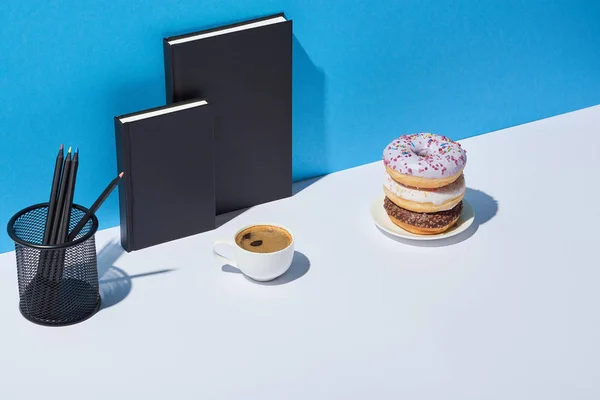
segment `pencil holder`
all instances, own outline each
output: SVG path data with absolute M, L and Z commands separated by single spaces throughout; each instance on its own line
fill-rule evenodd
M 98 220 L 94 214 L 73 241 L 58 245 L 43 245 L 43 239 L 49 203 L 41 203 L 21 210 L 11 218 L 8 224 L 8 234 L 15 243 L 17 271 L 20 301 L 19 308 L 24 317 L 34 323 L 51 326 L 63 326 L 83 321 L 96 313 L 100 305 L 96 250 L 94 236 L 98 228 Z M 88 210 L 84 207 L 74 204 L 70 216 L 70 231 Z

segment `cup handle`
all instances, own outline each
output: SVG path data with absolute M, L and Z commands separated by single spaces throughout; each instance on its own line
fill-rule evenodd
M 227 257 L 221 253 L 217 250 L 217 246 L 224 245 L 226 245 L 234 249 L 234 245 L 232 242 L 223 240 L 218 240 L 214 242 L 213 247 L 213 253 L 218 256 L 225 260 L 228 263 L 233 266 L 237 268 L 237 263 L 232 259 Z

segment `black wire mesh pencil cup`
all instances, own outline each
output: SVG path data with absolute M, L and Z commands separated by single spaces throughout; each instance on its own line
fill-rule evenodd
M 43 245 L 43 239 L 49 203 L 41 203 L 21 210 L 11 218 L 8 224 L 8 234 L 15 243 L 19 292 L 19 308 L 24 317 L 34 323 L 51 326 L 63 326 L 83 321 L 96 313 L 100 305 L 96 249 L 94 236 L 98 228 L 98 221 L 95 215 L 92 216 L 74 240 L 63 244 L 53 245 Z M 71 212 L 69 232 L 85 214 L 87 209 L 74 203 Z

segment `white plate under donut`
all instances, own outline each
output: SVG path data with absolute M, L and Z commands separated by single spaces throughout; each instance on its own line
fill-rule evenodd
M 389 234 L 401 238 L 413 240 L 435 240 L 447 238 L 454 236 L 466 230 L 474 222 L 474 208 L 463 198 L 463 208 L 460 216 L 456 224 L 444 233 L 432 235 L 420 235 L 414 234 L 403 229 L 392 222 L 388 216 L 383 206 L 385 197 L 381 196 L 374 200 L 371 206 L 370 212 L 374 222 L 380 229 Z

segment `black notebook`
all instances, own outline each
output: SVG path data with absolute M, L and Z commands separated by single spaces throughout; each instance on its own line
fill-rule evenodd
M 207 101 L 197 100 L 154 109 L 138 113 L 115 117 L 115 130 L 117 147 L 118 169 L 126 174 L 119 187 L 121 243 L 126 251 L 136 250 L 206 231 L 215 228 L 215 188 L 213 118 Z
M 216 209 L 219 214 L 290 196 L 292 187 L 292 22 L 281 14 L 265 18 L 165 39 L 164 46 L 167 104 L 196 98 L 207 98 L 211 103 L 214 113 L 216 168 Z

